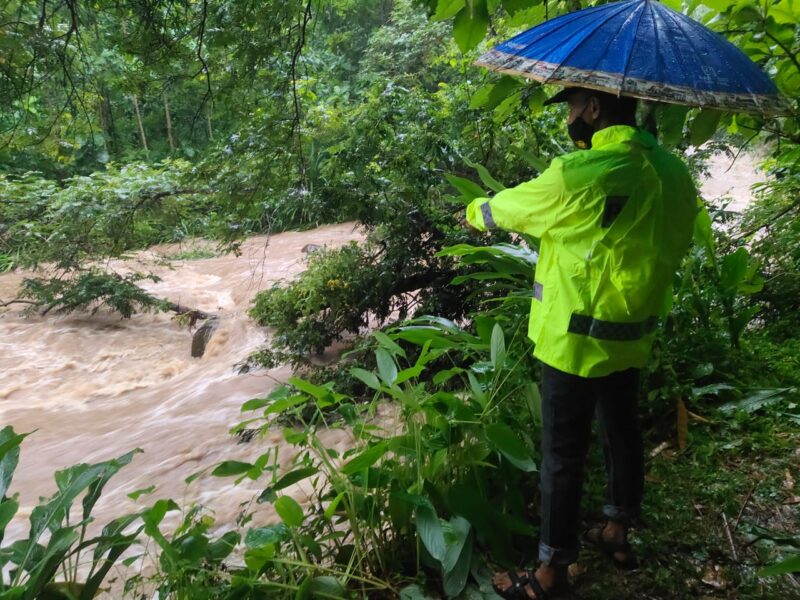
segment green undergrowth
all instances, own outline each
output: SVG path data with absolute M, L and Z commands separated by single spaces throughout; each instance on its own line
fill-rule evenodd
M 800 411 L 793 401 L 782 401 L 771 410 L 748 413 L 744 411 L 724 412 L 708 402 L 691 407 L 702 420 L 690 417 L 687 447 L 679 450 L 673 418 L 667 426 L 655 423 L 656 417 L 663 422 L 663 413 L 649 415 L 652 426 L 646 438 L 647 461 L 645 494 L 642 516 L 631 538 L 642 563 L 639 571 L 624 575 L 592 551 L 581 552 L 580 572 L 575 582 L 580 597 L 602 600 L 685 598 L 785 599 L 800 596 L 797 578 L 787 574 L 769 579 L 757 575 L 764 566 L 796 555 L 800 525 L 800 495 L 798 449 L 800 445 Z M 595 449 L 590 458 L 584 508 L 587 525 L 599 521 L 605 484 L 600 453 Z

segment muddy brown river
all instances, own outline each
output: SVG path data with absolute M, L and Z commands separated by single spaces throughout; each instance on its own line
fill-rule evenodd
M 248 502 L 264 485 L 252 482 L 234 486 L 231 478 L 202 477 L 187 487 L 183 479 L 198 470 L 224 460 L 250 460 L 284 441 L 279 432 L 249 444 L 237 444 L 228 429 L 242 420 L 239 408 L 247 399 L 263 395 L 291 373 L 286 369 L 240 375 L 233 366 L 266 341 L 270 332 L 255 325 L 245 314 L 255 293 L 305 269 L 303 247 L 310 243 L 331 248 L 362 237 L 351 222 L 300 232 L 250 238 L 243 244 L 241 257 L 231 255 L 195 260 L 173 261 L 171 267 L 152 265 L 162 256 L 174 255 L 182 249 L 177 246 L 160 246 L 113 265 L 118 269 L 149 269 L 163 279 L 146 287 L 155 295 L 220 316 L 219 326 L 201 359 L 190 356 L 192 334 L 167 314 L 143 314 L 126 320 L 112 314 L 26 316 L 16 306 L 0 315 L 0 425 L 12 425 L 17 432 L 33 432 L 23 443 L 20 461 L 10 489 L 20 494 L 20 510 L 7 531 L 6 544 L 27 534 L 27 518 L 40 497 L 55 493 L 54 471 L 76 463 L 109 460 L 137 447 L 144 450 L 109 483 L 93 514 L 99 524 L 168 496 L 184 506 L 196 501 L 213 511 L 220 527 L 233 522 L 243 502 Z M 0 274 L 0 300 L 12 298 L 23 274 Z M 132 502 L 126 494 L 155 484 L 157 491 Z M 342 447 L 350 441 L 338 430 L 326 442 Z M 280 462 L 285 465 L 292 456 L 289 449 L 280 447 Z M 292 494 L 302 502 L 303 489 L 299 486 Z

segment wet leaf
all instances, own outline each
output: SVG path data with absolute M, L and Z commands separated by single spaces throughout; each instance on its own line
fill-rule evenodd
M 722 114 L 720 111 L 709 109 L 702 109 L 698 115 L 694 118 L 690 127 L 690 143 L 695 146 L 700 146 L 712 137 L 716 131 Z
M 453 28 L 453 34 L 457 44 L 462 52 L 465 53 L 475 48 L 485 37 L 488 26 L 488 14 L 485 0 L 473 0 L 458 13 L 455 18 Z
M 215 469 L 211 473 L 211 475 L 217 477 L 224 477 L 240 475 L 248 472 L 254 465 L 245 462 L 235 461 L 225 461 L 218 464 Z
M 346 475 L 351 475 L 371 466 L 381 458 L 388 450 L 388 441 L 383 441 L 372 446 L 361 452 L 348 462 L 341 468 L 341 472 Z
M 276 511 L 282 520 L 288 527 L 293 528 L 299 527 L 303 523 L 304 517 L 303 509 L 296 500 L 289 496 L 282 496 L 275 501 L 274 505 Z
M 485 429 L 487 438 L 495 450 L 499 451 L 502 455 L 518 468 L 527 472 L 532 472 L 536 470 L 536 466 L 530 455 L 528 448 L 510 428 L 504 424 L 500 423 L 495 423 L 488 425 Z

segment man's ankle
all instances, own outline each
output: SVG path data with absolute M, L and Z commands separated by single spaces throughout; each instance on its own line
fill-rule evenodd
M 619 521 L 609 520 L 603 529 L 602 536 L 605 541 L 619 543 L 624 543 L 627 538 L 627 525 L 624 523 Z
M 568 577 L 568 567 L 559 565 L 549 565 L 541 564 L 537 570 L 536 575 L 538 582 L 546 589 L 551 588 L 567 581 Z

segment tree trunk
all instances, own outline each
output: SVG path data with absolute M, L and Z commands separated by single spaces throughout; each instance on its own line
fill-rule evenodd
M 101 100 L 99 114 L 104 137 L 104 148 L 110 156 L 115 157 L 117 152 L 116 141 L 116 132 L 108 89 L 103 85 L 100 90 Z
M 168 100 L 167 95 L 165 90 L 162 94 L 165 112 L 168 140 L 171 153 L 175 151 L 175 145 L 173 135 L 173 131 L 171 118 Z
M 146 154 L 149 154 L 149 150 L 148 148 L 147 141 L 142 121 L 141 116 L 138 99 L 134 94 L 130 97 L 132 98 L 135 114 L 139 130 L 141 141 Z
M 206 105 L 207 127 L 207 133 L 208 139 L 210 142 L 213 138 L 212 121 L 212 105 L 210 100 Z

